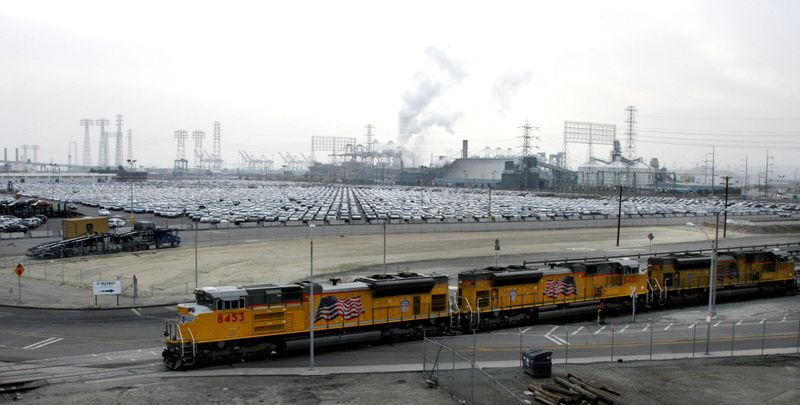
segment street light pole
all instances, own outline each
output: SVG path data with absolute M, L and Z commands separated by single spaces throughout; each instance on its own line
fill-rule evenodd
M 194 228 L 195 244 L 195 261 L 194 265 L 195 275 L 195 288 L 198 288 L 198 235 L 199 221 L 195 223 L 193 223 Z
M 706 318 L 707 326 L 707 337 L 705 355 L 710 355 L 710 326 L 711 321 L 716 314 L 715 311 L 716 285 L 717 258 L 719 237 L 719 218 L 721 211 L 715 213 L 716 220 L 715 229 L 715 239 L 713 242 L 712 248 L 711 267 L 709 273 L 709 300 Z M 722 210 L 726 212 L 728 210 Z
M 309 224 L 310 252 L 310 291 L 309 314 L 310 344 L 309 348 L 310 362 L 309 370 L 314 372 L 314 333 L 315 313 L 314 309 L 315 305 L 314 295 L 314 277 L 313 273 L 314 267 L 314 259 L 313 255 L 314 251 L 313 230 L 315 228 L 315 224 Z
M 383 274 L 387 274 L 386 253 L 386 224 L 388 220 L 388 216 L 383 222 Z

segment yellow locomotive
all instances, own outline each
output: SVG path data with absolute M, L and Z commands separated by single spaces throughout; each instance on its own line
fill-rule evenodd
M 177 369 L 187 366 L 218 361 L 235 361 L 308 346 L 310 313 L 314 311 L 315 347 L 387 339 L 393 340 L 429 333 L 443 333 L 450 315 L 447 276 L 441 275 L 426 276 L 413 273 L 400 273 L 358 278 L 353 282 L 341 283 L 334 279 L 330 284 L 312 284 L 308 282 L 280 285 L 269 284 L 248 286 L 205 287 L 195 290 L 196 302 L 178 305 L 178 319 L 166 323 L 164 338 L 166 346 L 162 356 L 168 368 Z
M 469 328 L 480 329 L 484 327 L 502 326 L 536 319 L 540 308 L 550 306 L 567 306 L 571 304 L 622 299 L 647 293 L 647 275 L 640 270 L 638 261 L 627 259 L 611 259 L 602 261 L 589 261 L 553 264 L 539 268 L 528 268 L 524 266 L 512 266 L 501 268 L 491 268 L 461 272 L 458 276 L 458 310 Z
M 675 298 L 707 297 L 710 257 L 696 254 L 649 257 L 647 268 L 642 268 L 638 260 L 626 259 L 591 260 L 550 264 L 535 268 L 523 266 L 493 267 L 461 272 L 454 281 L 458 287 L 450 287 L 448 276 L 410 273 L 382 274 L 358 278 L 352 282 L 342 283 L 335 279 L 323 284 L 305 282 L 277 285 L 272 284 L 199 288 L 195 290 L 195 303 L 178 304 L 178 318 L 167 322 L 164 335 L 163 361 L 171 369 L 220 361 L 230 362 L 308 347 L 310 334 L 309 324 L 313 321 L 316 347 L 381 340 L 395 341 L 401 338 L 527 323 L 538 318 L 540 309 L 604 303 L 628 305 L 633 301 L 645 305 L 664 304 Z M 718 257 L 717 280 L 720 289 L 751 287 L 781 291 L 796 288 L 794 262 L 791 256 L 776 250 L 727 252 Z
M 716 290 L 756 287 L 763 290 L 768 288 L 783 291 L 795 288 L 795 264 L 793 258 L 784 252 L 769 250 L 755 250 L 751 251 L 727 252 L 718 255 L 716 270 Z M 658 303 L 664 304 L 673 299 L 690 299 L 707 293 L 709 285 L 709 272 L 711 268 L 711 256 L 697 254 L 682 254 L 648 258 L 648 282 L 651 293 Z

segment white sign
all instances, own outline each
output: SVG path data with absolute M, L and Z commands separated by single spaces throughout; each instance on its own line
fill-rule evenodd
M 94 281 L 92 286 L 93 290 L 93 295 L 120 295 L 122 290 L 121 284 L 121 280 L 115 280 L 113 281 Z

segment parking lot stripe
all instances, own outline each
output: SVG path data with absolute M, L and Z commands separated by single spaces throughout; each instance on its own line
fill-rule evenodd
M 742 324 L 743 322 L 743 320 L 741 320 L 735 324 L 737 325 L 735 326 L 738 326 Z
M 692 323 L 687 329 L 691 329 L 695 327 L 696 325 L 696 323 Z
M 558 329 L 559 326 L 554 326 L 556 327 L 553 327 L 550 331 L 545 334 L 548 335 L 549 335 L 557 329 Z
M 135 308 L 131 308 L 131 311 L 135 313 L 136 315 L 141 316 L 143 315 Z
M 766 318 L 764 318 L 758 323 L 760 324 L 764 324 L 766 320 Z
M 783 317 L 781 322 L 784 323 L 786 322 L 786 317 Z
M 558 345 L 563 345 L 562 343 L 557 340 L 552 336 L 548 335 L 545 335 L 543 336 L 552 342 L 556 343 Z
M 57 338 L 53 337 L 30 345 L 23 348 L 24 349 L 31 350 L 35 350 L 51 344 L 56 343 L 64 339 L 62 338 Z
M 674 326 L 672 325 L 674 324 L 670 323 L 662 330 L 666 331 L 669 330 L 671 326 Z
M 45 344 L 48 342 L 56 339 L 55 337 L 51 337 L 42 341 L 37 342 L 24 347 L 22 348 L 25 349 L 32 349 L 36 346 L 40 344 Z
M 524 334 L 531 329 L 533 328 L 531 327 L 529 327 L 521 331 L 521 334 Z
M 599 334 L 600 332 L 606 328 L 606 326 L 602 326 L 602 327 L 593 333 L 594 334 Z
M 618 333 L 622 333 L 626 330 L 627 330 L 630 325 L 627 325 Z
M 560 342 L 565 345 L 571 345 L 565 340 L 557 336 L 548 336 L 548 337 L 553 339 L 559 342 Z
M 646 332 L 650 327 L 649 323 L 648 325 L 645 326 L 642 330 L 642 332 Z
M 717 327 L 721 322 L 722 321 L 720 321 L 716 322 L 713 326 L 713 327 Z
M 573 336 L 579 333 L 579 332 L 585 327 L 581 326 L 571 334 L 573 335 Z

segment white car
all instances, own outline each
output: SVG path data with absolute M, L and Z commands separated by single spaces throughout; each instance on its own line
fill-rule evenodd
M 111 228 L 115 228 L 125 226 L 126 222 L 124 219 L 116 217 L 112 217 L 108 219 L 110 229 Z
M 101 216 L 110 216 L 110 211 L 106 209 L 101 209 L 99 210 L 98 211 L 98 215 Z

